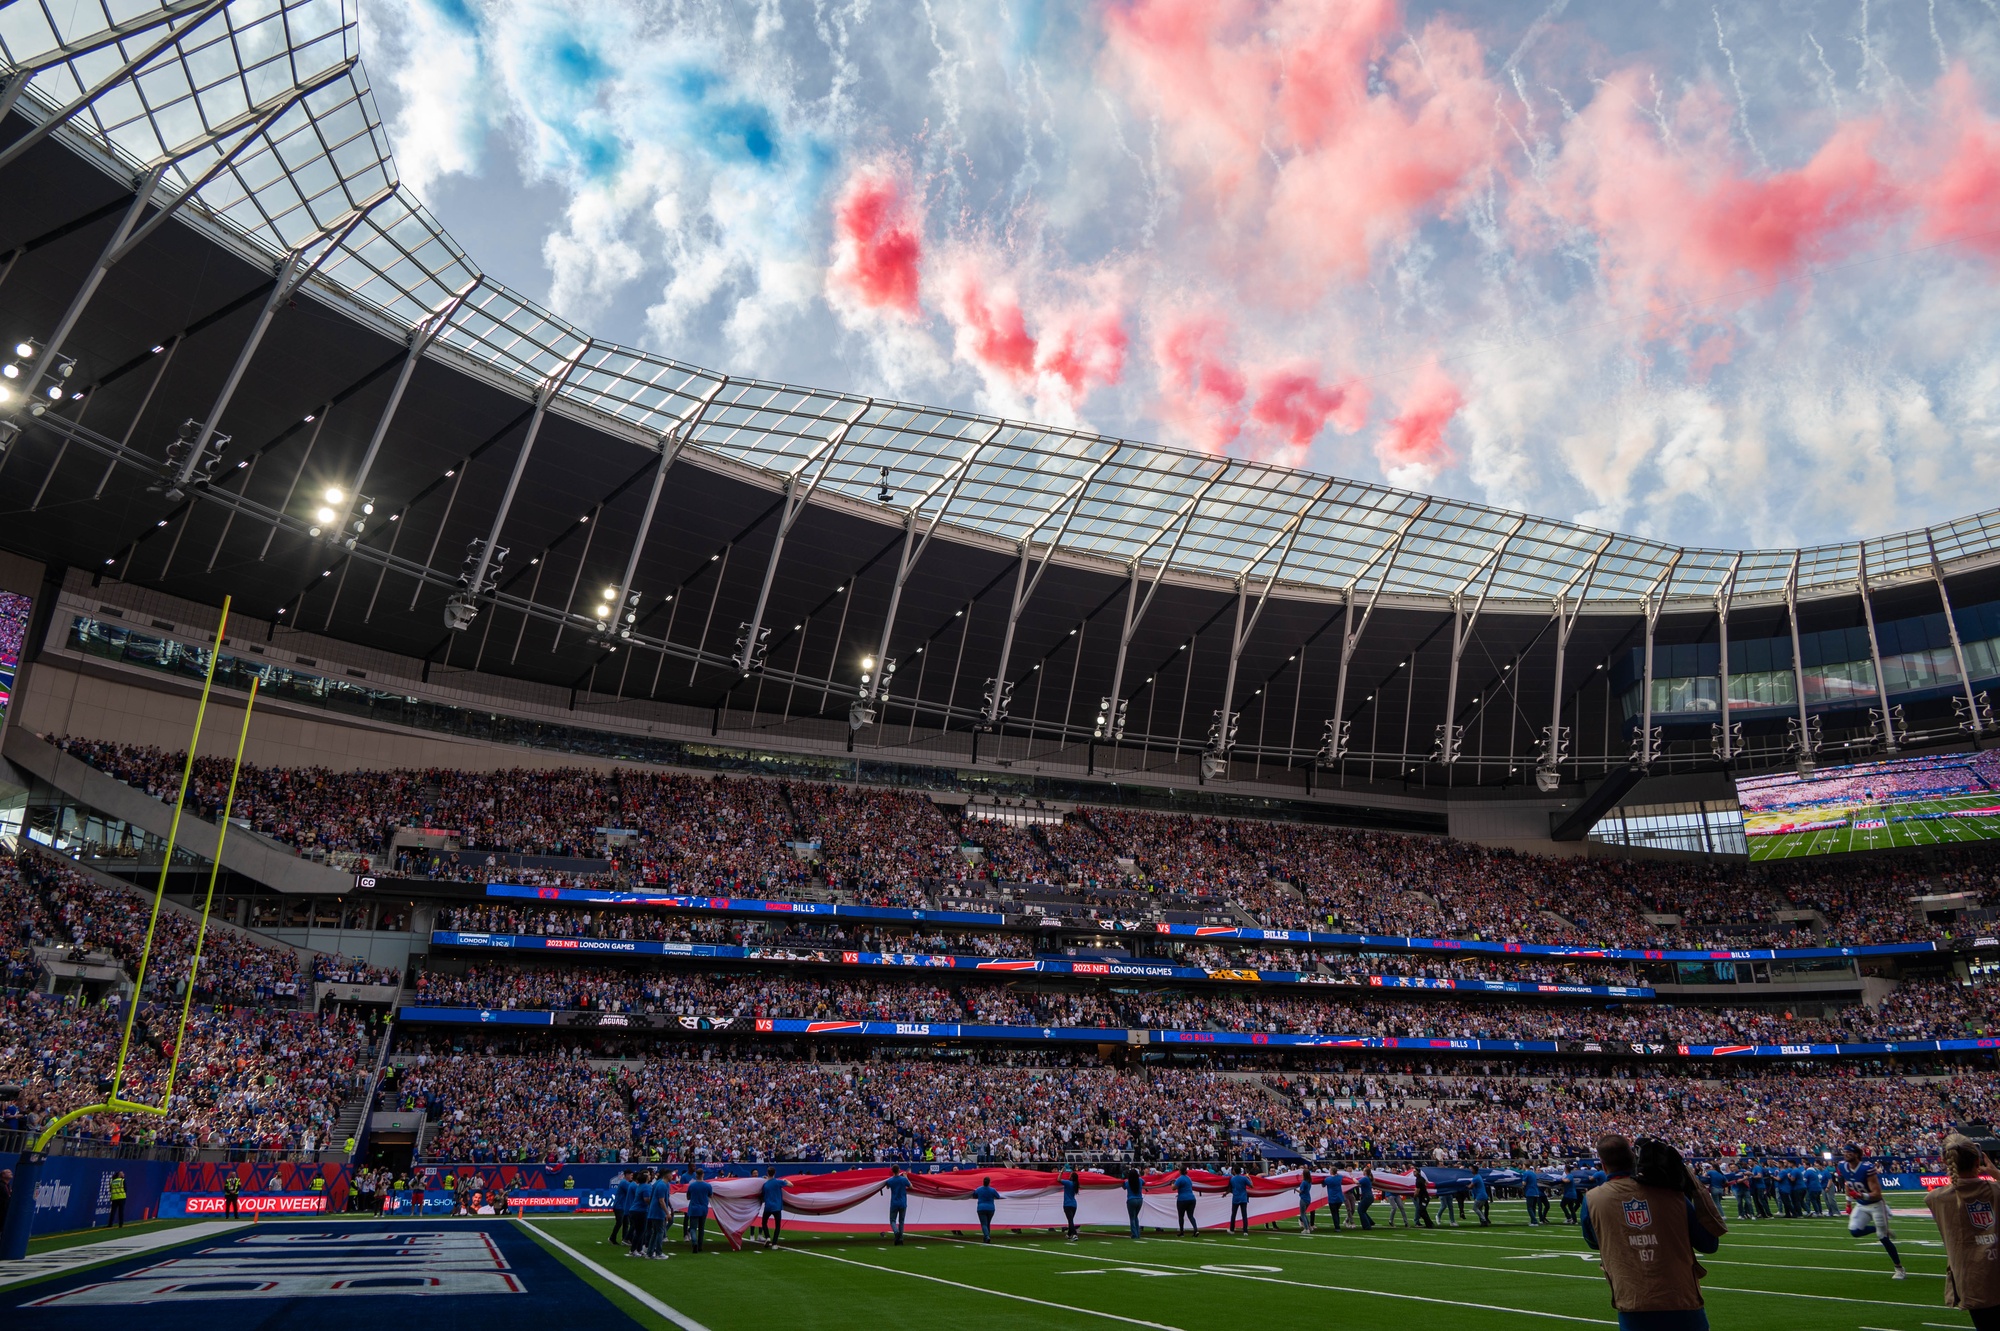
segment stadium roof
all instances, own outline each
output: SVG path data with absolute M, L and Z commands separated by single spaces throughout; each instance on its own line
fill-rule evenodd
M 1937 620 L 1947 586 L 1960 607 L 2000 600 L 2000 511 L 1864 542 L 1775 551 L 1700 550 L 1367 483 L 964 412 L 763 382 L 605 343 L 488 278 L 400 183 L 358 53 L 354 0 L 20 0 L 0 7 L 3 334 L 36 343 L 28 378 L 75 357 L 58 406 L 16 398 L 0 416 L 5 548 L 37 559 L 81 599 L 103 578 L 210 607 L 235 597 L 235 633 L 277 669 L 284 643 L 300 667 L 441 687 L 477 708 L 509 700 L 723 735 L 732 716 L 743 745 L 851 745 L 855 739 L 926 762 L 1015 761 L 1088 769 L 1110 700 L 1130 709 L 1113 768 L 1194 778 L 1194 758 L 1223 745 L 1233 779 L 1299 785 L 1331 754 L 1341 781 L 1462 784 L 1517 784 L 1559 719 L 1575 778 L 1628 767 L 1637 689 L 1619 675 L 1644 645 L 1713 645 L 1723 632 L 1778 670 L 1869 655 L 1852 636 L 1867 617 Z M 1868 746 L 1875 690 L 1807 700 L 1830 717 L 1827 744 Z M 1954 737 L 1969 687 L 1913 693 L 1907 736 Z M 1759 705 L 1736 756 L 1779 760 L 1797 709 Z M 1713 766 L 1706 716 L 1683 714 L 1655 760 Z M 324 531 L 320 500 L 334 490 L 375 505 L 360 534 Z M 182 465 L 216 467 L 213 485 L 194 484 Z M 876 660 L 902 663 L 890 691 Z M 504 570 L 481 553 L 515 547 Z
M 401 184 L 359 54 L 354 0 L 184 0 L 160 5 L 26 0 L 0 9 L 0 53 L 14 73 L 1 100 L 135 179 L 158 170 L 162 198 L 193 192 L 187 214 L 266 265 L 297 251 L 316 264 L 303 289 L 401 338 L 422 324 L 434 337 L 425 354 L 472 369 L 522 397 L 552 389 L 551 409 L 655 449 L 671 438 L 783 480 L 811 478 L 817 495 L 876 507 L 885 482 L 903 502 L 894 507 L 981 541 L 1054 547 L 1065 556 L 1170 565 L 1175 576 L 1278 582 L 1305 592 L 1427 598 L 1482 591 L 1497 604 L 1586 594 L 1589 609 L 1631 609 L 1653 596 L 1671 604 L 1707 603 L 1726 588 L 1735 599 L 1852 592 L 1863 570 L 1876 583 L 1987 561 L 2000 543 L 2000 510 L 1860 542 L 1758 552 L 1696 549 L 1358 481 L 963 412 L 741 378 L 601 341 L 487 276 Z

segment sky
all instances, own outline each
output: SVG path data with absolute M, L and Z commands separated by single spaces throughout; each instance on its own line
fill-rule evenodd
M 983 411 L 1335 473 L 1696 545 L 1784 547 L 1886 533 L 2000 505 L 2000 0 L 1614 0 L 1426 4 L 1363 0 L 366 0 L 362 48 L 403 176 L 486 272 L 600 336 L 732 373 Z

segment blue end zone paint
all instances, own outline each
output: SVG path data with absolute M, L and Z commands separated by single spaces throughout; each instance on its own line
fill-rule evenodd
M 429 1331 L 543 1331 L 562 1325 L 623 1326 L 629 1321 L 612 1303 L 527 1235 L 508 1222 L 312 1222 L 275 1222 L 166 1249 L 122 1264 L 0 1292 L 0 1323 L 19 1331 L 101 1331 L 108 1326 L 143 1324 L 154 1331 L 209 1331 L 280 1327 L 287 1331 L 354 1331 L 358 1327 L 420 1323 Z

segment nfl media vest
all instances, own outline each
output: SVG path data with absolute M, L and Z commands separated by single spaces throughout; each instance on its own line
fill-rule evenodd
M 1996 1215 L 2000 1215 L 2000 1183 L 1984 1178 L 1962 1178 L 1949 1186 L 1930 1192 L 1925 1200 L 1940 1228 L 1948 1261 L 1946 1305 L 1953 1308 L 1980 1309 L 2000 1306 L 2000 1224 L 1996 1224 Z
M 1589 1219 L 1598 1239 L 1602 1268 L 1611 1286 L 1613 1308 L 1621 1312 L 1689 1311 L 1704 1307 L 1698 1281 L 1707 1274 L 1696 1259 L 1688 1230 L 1686 1198 L 1678 1191 L 1645 1185 L 1630 1177 L 1615 1177 L 1585 1194 Z

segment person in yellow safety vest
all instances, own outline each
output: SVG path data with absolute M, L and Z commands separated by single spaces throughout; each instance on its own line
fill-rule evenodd
M 345 1141 L 345 1154 L 352 1157 L 356 1149 L 357 1143 L 355 1137 L 349 1136 Z
M 323 1192 L 325 1188 L 325 1182 L 324 1177 L 315 1175 L 310 1184 L 310 1188 L 314 1193 Z
M 127 1195 L 125 1177 L 123 1171 L 115 1171 L 109 1182 L 108 1189 L 110 1208 L 106 1222 L 106 1227 L 116 1226 L 123 1227 L 125 1218 L 124 1214 Z
M 564 1182 L 563 1186 L 565 1190 L 572 1190 L 577 1186 L 573 1176 L 566 1176 Z

